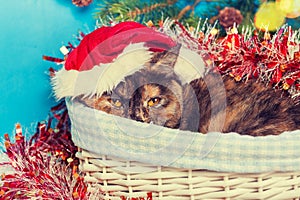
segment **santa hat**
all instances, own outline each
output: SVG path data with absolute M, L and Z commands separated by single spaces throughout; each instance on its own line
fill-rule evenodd
M 56 72 L 52 79 L 52 83 L 55 95 L 58 100 L 64 97 L 75 97 L 81 95 L 88 96 L 96 94 L 99 95 L 106 91 L 110 91 L 127 76 L 141 69 L 146 62 L 150 61 L 153 53 L 170 49 L 178 44 L 173 39 L 167 35 L 158 31 L 135 22 L 122 22 L 110 27 L 102 26 L 84 37 L 80 43 L 68 56 L 62 69 Z M 198 72 L 193 72 L 193 65 L 200 61 L 193 59 L 192 53 L 185 50 L 181 50 L 184 55 L 185 59 L 178 59 L 178 63 L 177 71 L 186 79 L 192 79 Z M 187 59 L 192 61 L 187 65 Z

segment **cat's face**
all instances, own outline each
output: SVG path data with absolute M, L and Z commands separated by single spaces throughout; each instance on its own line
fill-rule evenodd
M 180 124 L 182 109 L 183 90 L 181 84 L 172 67 L 176 60 L 173 56 L 177 55 L 157 54 L 156 57 L 141 70 L 129 76 L 128 76 L 111 91 L 105 93 L 99 98 L 93 97 L 95 98 L 84 99 L 85 104 L 96 109 L 115 115 L 132 119 L 138 121 L 155 124 L 172 128 L 178 128 Z
M 112 92 L 103 94 L 100 98 L 92 98 L 84 100 L 87 105 L 96 109 L 101 110 L 110 114 L 132 119 L 137 121 L 156 124 L 159 125 L 172 128 L 178 128 L 180 124 L 181 114 L 182 89 L 180 84 L 175 80 L 171 80 L 163 79 L 160 84 L 148 81 L 144 82 L 147 84 L 140 84 L 140 81 L 145 81 L 145 77 L 141 77 L 139 80 L 131 81 L 128 79 L 117 86 Z M 138 85 L 133 85 L 137 81 Z
M 178 98 L 170 89 L 162 85 L 156 84 L 147 84 L 138 88 L 134 93 L 130 101 L 129 110 L 129 114 L 130 118 L 139 121 L 143 122 L 152 123 L 163 126 L 167 127 L 178 128 L 180 124 L 181 110 L 180 100 Z M 175 84 L 172 86 L 179 86 L 171 81 L 170 84 Z

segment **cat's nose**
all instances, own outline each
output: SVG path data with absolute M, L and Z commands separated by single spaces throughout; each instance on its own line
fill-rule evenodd
M 142 109 L 136 109 L 136 113 L 135 111 L 134 115 L 131 115 L 131 118 L 137 121 L 149 123 L 151 122 L 151 119 L 149 117 L 148 112 Z
M 137 121 L 142 122 L 150 123 L 150 122 L 149 118 L 147 118 L 142 115 L 140 116 L 136 116 L 131 118 Z
M 143 122 L 151 123 L 149 122 L 151 121 L 147 116 L 146 118 L 143 114 L 141 117 L 141 118 Z

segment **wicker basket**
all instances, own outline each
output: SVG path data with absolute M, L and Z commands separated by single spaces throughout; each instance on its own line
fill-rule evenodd
M 127 156 L 121 155 L 114 149 L 127 143 L 121 133 L 116 133 L 121 139 L 116 141 L 110 138 L 110 143 L 105 144 L 105 139 L 97 136 L 97 131 L 108 123 L 113 128 L 112 122 L 106 122 L 107 115 L 75 103 L 71 100 L 66 100 L 72 124 L 73 140 L 79 148 L 77 156 L 80 160 L 80 169 L 85 175 L 85 180 L 89 186 L 88 190 L 99 194 L 102 199 L 157 199 L 161 200 L 186 199 L 274 199 L 300 199 L 300 172 L 299 134 L 295 135 L 295 140 L 286 140 L 292 135 L 281 134 L 280 136 L 254 137 L 247 137 L 236 134 L 224 134 L 224 140 L 233 140 L 229 136 L 242 141 L 240 142 L 233 141 L 229 146 L 222 147 L 223 135 L 216 143 L 212 152 L 202 158 L 190 157 L 189 153 L 194 153 L 190 149 L 191 145 L 182 156 L 166 166 L 158 165 L 156 160 L 136 157 L 131 158 L 134 154 Z M 252 155 L 248 150 L 244 153 L 240 148 L 239 153 L 234 154 L 234 145 L 246 146 L 243 141 L 248 141 L 252 150 Z M 253 152 L 253 144 L 267 144 L 258 146 L 257 152 Z M 257 161 L 251 162 L 251 155 L 257 156 Z M 222 154 L 213 154 L 219 152 L 217 145 L 221 145 Z M 107 137 L 114 137 L 114 127 Z M 194 139 L 195 143 L 203 144 L 200 140 Z M 277 152 L 272 148 L 284 149 Z M 283 162 L 275 161 L 279 157 Z M 265 152 L 270 148 L 271 153 Z M 93 146 L 93 142 L 100 148 Z M 131 148 L 132 144 L 130 144 L 127 151 Z M 265 158 L 260 160 L 260 155 Z M 237 162 L 240 166 L 235 166 Z
M 80 161 L 80 168 L 85 174 L 85 181 L 90 184 L 90 192 L 98 189 L 104 193 L 100 196 L 104 199 L 120 200 L 122 196 L 128 199 L 142 197 L 145 199 L 150 191 L 152 199 L 169 200 L 178 199 L 182 200 L 205 199 L 276 199 L 300 199 L 300 172 L 289 172 L 251 173 L 233 173 L 219 172 L 196 169 L 189 169 L 166 167 L 150 165 L 132 161 L 122 160 L 116 158 L 94 154 L 82 150 L 77 154 Z M 140 173 L 137 171 L 145 171 Z

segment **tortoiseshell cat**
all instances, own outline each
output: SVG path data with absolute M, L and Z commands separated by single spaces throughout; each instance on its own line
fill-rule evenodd
M 87 106 L 104 111 L 108 113 L 147 123 L 151 123 L 171 128 L 176 128 L 204 133 L 211 131 L 219 131 L 224 133 L 235 132 L 242 134 L 255 136 L 276 135 L 286 131 L 300 129 L 300 104 L 296 105 L 290 97 L 283 95 L 282 91 L 277 91 L 258 81 L 237 82 L 230 77 L 226 76 L 222 76 L 223 83 L 218 82 L 219 74 L 211 72 L 206 74 L 204 78 L 196 79 L 187 84 L 182 84 L 179 78 L 175 73 L 173 67 L 178 56 L 173 52 L 156 53 L 150 62 L 145 64 L 144 68 L 133 74 L 128 76 L 120 83 L 115 88 L 112 92 L 107 92 L 98 98 L 79 98 L 80 101 L 84 102 Z M 214 101 L 212 104 L 212 95 L 214 95 Z

